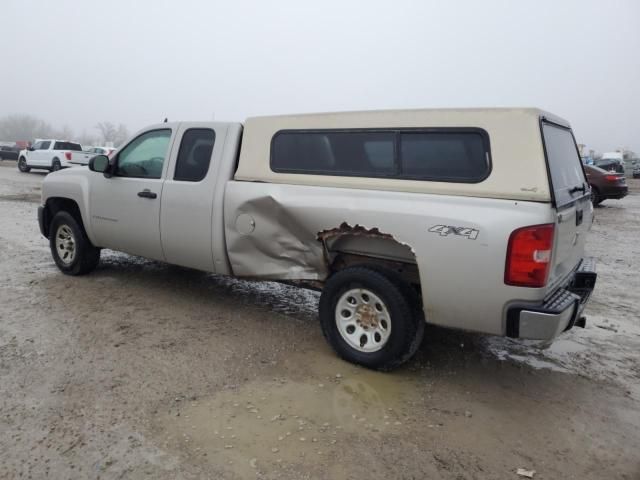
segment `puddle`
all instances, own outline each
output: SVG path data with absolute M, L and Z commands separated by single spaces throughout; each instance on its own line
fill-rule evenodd
M 0 201 L 28 202 L 39 203 L 41 199 L 40 193 L 21 193 L 17 194 L 6 194 L 0 195 Z
M 366 437 L 368 442 L 379 442 L 382 437 L 403 432 L 403 422 L 410 407 L 408 400 L 417 396 L 416 383 L 407 378 L 362 370 L 345 376 L 338 375 L 321 383 L 276 380 L 250 383 L 237 389 L 226 390 L 211 398 L 190 402 L 186 400 L 158 419 L 160 440 L 165 449 L 177 449 L 192 457 L 198 457 L 242 478 L 285 470 L 302 465 L 306 471 L 321 464 L 332 469 L 332 478 L 347 477 L 347 473 L 326 462 L 340 450 L 349 449 L 349 439 L 355 436 Z
M 556 339 L 551 345 L 548 349 L 548 354 L 552 355 L 565 356 L 570 356 L 578 353 L 587 351 L 587 346 L 580 343 L 574 339 Z

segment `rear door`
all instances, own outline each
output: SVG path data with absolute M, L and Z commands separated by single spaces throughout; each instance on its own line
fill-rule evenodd
M 584 255 L 586 234 L 591 225 L 593 212 L 588 184 L 572 132 L 569 128 L 554 123 L 542 121 L 542 131 L 552 191 L 554 196 L 556 224 L 554 252 L 548 287 L 553 288 L 565 279 L 576 267 Z
M 161 204 L 161 230 L 162 246 L 167 262 L 177 265 L 214 272 L 212 223 L 217 169 L 216 161 L 221 158 L 227 127 L 218 125 L 205 127 L 196 123 L 181 123 L 164 186 Z

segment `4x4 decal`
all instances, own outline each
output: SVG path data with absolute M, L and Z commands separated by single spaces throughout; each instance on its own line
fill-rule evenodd
M 441 236 L 446 236 L 452 234 L 465 237 L 469 239 L 474 240 L 479 236 L 479 230 L 466 227 L 451 226 L 443 225 L 436 225 L 429 228 L 429 232 L 437 233 Z

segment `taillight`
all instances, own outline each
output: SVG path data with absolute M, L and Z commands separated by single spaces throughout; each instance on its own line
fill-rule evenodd
M 617 175 L 605 175 L 605 179 L 608 181 L 614 181 L 614 182 L 619 180 L 621 178 Z
M 68 161 L 70 161 L 72 158 L 72 153 L 70 152 L 65 152 L 65 156 Z
M 506 284 L 516 286 L 533 287 L 537 288 L 545 286 L 548 278 L 551 262 L 554 233 L 554 224 L 544 224 L 521 228 L 511 232 L 508 245 L 504 280 Z

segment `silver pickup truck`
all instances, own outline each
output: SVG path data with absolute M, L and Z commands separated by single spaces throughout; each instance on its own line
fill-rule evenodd
M 95 156 L 86 168 L 68 169 L 46 177 L 38 217 L 42 234 L 49 239 L 53 258 L 62 272 L 73 275 L 87 274 L 97 266 L 102 247 L 223 275 L 295 283 L 322 290 L 319 309 L 320 324 L 327 340 L 342 358 L 374 369 L 392 369 L 411 357 L 423 340 L 425 323 L 517 338 L 550 340 L 574 326 L 584 326 L 583 309 L 596 282 L 595 263 L 584 255 L 585 237 L 592 223 L 590 192 L 570 126 L 565 120 L 536 109 L 447 109 L 332 113 L 249 118 L 244 124 L 199 122 L 164 123 L 141 130 L 111 158 Z

